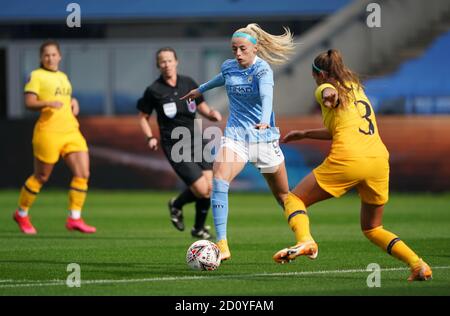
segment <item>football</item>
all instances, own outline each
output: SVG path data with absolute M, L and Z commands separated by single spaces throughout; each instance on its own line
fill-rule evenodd
M 219 266 L 221 261 L 220 258 L 220 251 L 218 247 L 212 242 L 208 240 L 200 240 L 193 243 L 189 248 L 186 255 L 186 261 L 189 267 L 196 270 L 210 270 L 208 271 L 216 270 Z

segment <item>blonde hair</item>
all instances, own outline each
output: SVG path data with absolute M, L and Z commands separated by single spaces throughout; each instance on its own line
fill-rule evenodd
M 256 45 L 258 49 L 257 54 L 259 56 L 266 61 L 272 64 L 282 64 L 288 61 L 289 57 L 294 53 L 295 45 L 293 41 L 293 36 L 288 27 L 284 27 L 285 33 L 281 35 L 273 35 L 266 32 L 257 24 L 251 23 L 244 28 L 238 29 L 235 33 L 239 32 L 248 34 L 256 39 L 257 41 Z

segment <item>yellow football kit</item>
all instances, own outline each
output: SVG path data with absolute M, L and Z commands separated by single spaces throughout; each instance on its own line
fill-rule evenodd
M 317 182 L 321 188 L 337 198 L 355 186 L 363 202 L 375 205 L 384 205 L 388 199 L 389 165 L 389 154 L 379 135 L 374 113 L 370 103 L 363 90 L 356 85 L 348 83 L 352 90 L 348 92 L 349 99 L 344 103 L 341 98 L 339 104 L 333 108 L 324 107 L 322 98 L 323 90 L 327 88 L 337 89 L 332 84 L 322 84 L 316 89 L 315 96 L 322 110 L 324 124 L 332 136 L 333 141 L 329 155 L 321 165 L 312 171 Z M 294 233 L 297 242 L 295 246 L 278 251 L 272 258 L 279 263 L 289 262 L 299 256 L 305 255 L 312 259 L 317 258 L 318 246 L 311 234 L 309 226 L 309 219 L 304 201 L 290 191 L 284 203 L 284 214 L 290 227 Z M 363 230 L 364 235 L 372 242 L 391 255 L 408 264 L 412 271 L 408 281 L 432 279 L 432 269 L 396 235 L 385 229 L 381 225 Z
M 71 101 L 72 87 L 66 75 L 60 71 L 52 71 L 40 68 L 31 73 L 30 79 L 25 86 L 24 92 L 36 94 L 39 100 L 44 101 L 59 101 L 64 105 L 60 108 L 44 107 L 41 111 L 40 116 L 35 126 L 33 136 L 33 151 L 36 158 L 46 163 L 52 164 L 57 162 L 60 155 L 64 156 L 72 152 L 89 151 L 86 142 L 79 130 L 79 124 L 72 112 Z
M 337 89 L 328 82 L 319 86 L 315 92 L 315 97 L 321 107 L 324 124 L 333 137 L 330 153 L 323 163 L 312 171 L 320 187 L 335 197 L 339 197 L 355 186 L 363 202 L 370 204 L 379 205 L 385 204 L 388 199 L 389 167 L 389 154 L 379 135 L 374 112 L 369 100 L 362 89 L 355 84 L 347 84 L 353 89 L 348 94 L 349 99 L 346 105 L 341 102 L 334 108 L 328 108 L 323 105 L 322 94 L 323 90 L 327 88 Z

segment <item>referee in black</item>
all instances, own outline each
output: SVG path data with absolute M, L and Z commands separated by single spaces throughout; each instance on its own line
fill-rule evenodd
M 158 150 L 158 140 L 153 135 L 149 121 L 154 109 L 157 114 L 157 119 L 160 130 L 161 144 L 165 155 L 175 171 L 188 187 L 175 198 L 171 199 L 168 203 L 171 221 L 176 228 L 181 231 L 185 229 L 182 209 L 185 204 L 195 201 L 196 214 L 194 227 L 190 230 L 193 237 L 204 239 L 210 239 L 211 235 L 205 223 L 210 204 L 210 195 L 212 187 L 212 162 L 205 162 L 202 154 L 202 162 L 195 162 L 194 151 L 202 150 L 205 143 L 201 140 L 202 148 L 195 148 L 194 133 L 196 112 L 198 112 L 211 121 L 222 121 L 221 113 L 210 108 L 201 96 L 195 100 L 187 101 L 180 101 L 179 98 L 198 86 L 192 78 L 176 74 L 178 62 L 175 50 L 169 47 L 165 47 L 158 50 L 156 54 L 156 64 L 161 73 L 160 77 L 149 86 L 137 103 L 141 127 L 146 137 L 146 141 L 151 150 Z M 191 159 L 187 161 L 175 162 L 172 156 L 172 147 L 181 140 L 171 138 L 172 131 L 178 127 L 185 127 L 190 131 Z

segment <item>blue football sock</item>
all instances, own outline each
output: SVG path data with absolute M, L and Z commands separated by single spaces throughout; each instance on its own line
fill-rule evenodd
M 228 197 L 229 183 L 225 180 L 213 178 L 213 186 L 211 200 L 212 208 L 214 223 L 218 241 L 226 238 L 227 225 L 228 209 Z

